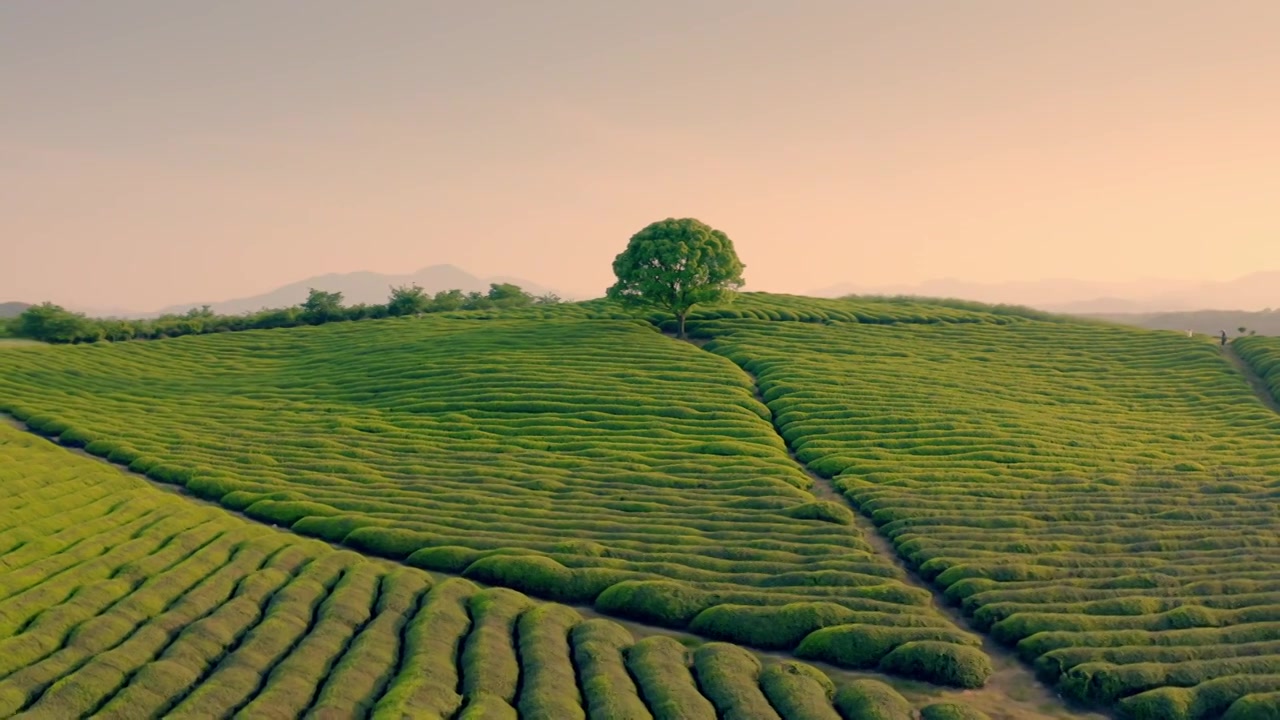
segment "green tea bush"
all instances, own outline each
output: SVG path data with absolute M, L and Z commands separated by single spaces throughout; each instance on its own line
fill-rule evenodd
M 635 642 L 629 631 L 614 622 L 601 619 L 587 620 L 571 630 L 574 662 L 580 681 L 581 690 L 584 697 L 588 716 L 595 718 L 652 718 L 641 697 L 624 664 L 623 651 Z
M 913 707 L 899 692 L 889 685 L 880 681 L 871 679 L 857 679 L 840 688 L 834 698 L 835 706 L 845 719 L 856 718 L 860 720 L 911 720 L 913 716 Z
M 946 642 L 922 640 L 909 642 L 899 646 L 884 656 L 879 665 L 879 669 L 885 672 L 894 673 L 937 684 L 966 688 L 975 688 L 983 686 L 993 671 L 989 658 L 979 648 Z
M 461 658 L 464 695 L 469 698 L 488 696 L 500 699 L 508 705 L 514 704 L 519 685 L 520 669 L 518 656 L 512 642 L 517 619 L 533 604 L 528 598 L 516 592 L 501 588 L 491 588 L 472 595 L 469 601 L 469 610 L 475 627 L 467 639 Z
M 1268 720 L 1273 718 L 1280 717 L 1280 692 L 1267 692 L 1247 695 L 1235 701 L 1224 716 L 1224 720 Z
M 710 701 L 702 695 L 690 671 L 691 658 L 688 650 L 676 640 L 665 636 L 652 636 L 636 643 L 625 651 L 626 667 L 638 685 L 639 690 L 655 720 L 716 720 L 716 712 Z
M 987 714 L 963 704 L 951 702 L 936 703 L 922 707 L 920 715 L 921 720 L 991 720 Z
M 1280 675 L 1242 675 L 1222 677 L 1202 683 L 1193 687 L 1164 687 L 1144 692 L 1127 698 L 1120 702 L 1120 707 L 1127 717 L 1137 720 L 1198 720 L 1219 717 L 1226 713 L 1234 703 L 1249 695 L 1280 691 Z
M 798 720 L 841 720 L 832 705 L 832 699 L 835 694 L 835 686 L 826 675 L 808 665 L 795 662 L 782 662 L 766 667 L 760 675 L 760 686 L 771 704 L 782 717 Z
M 482 556 L 482 551 L 460 546 L 426 547 L 416 551 L 405 560 L 406 564 L 424 569 L 460 574 L 469 566 Z
M 758 685 L 759 678 L 762 668 L 760 661 L 752 654 L 736 646 L 723 643 L 709 643 L 698 648 L 694 654 L 694 670 L 699 686 L 715 707 L 718 717 L 728 720 L 781 720 Z
M 942 641 L 946 644 L 965 644 L 976 645 L 979 641 L 965 633 L 945 628 L 915 627 L 898 627 L 862 624 L 847 624 L 827 627 L 817 630 L 805 637 L 796 650 L 796 655 L 801 658 L 819 660 L 854 669 L 874 668 L 880 664 L 882 659 L 896 648 L 907 643 L 924 640 Z
M 464 638 L 472 624 L 466 605 L 478 589 L 466 580 L 452 579 L 435 586 L 422 610 L 405 629 L 404 653 L 406 657 L 402 671 L 375 708 L 374 717 L 433 716 L 450 716 L 459 709 L 464 698 L 456 692 L 459 686 L 459 670 L 455 662 Z
M 582 620 L 578 613 L 564 606 L 546 604 L 537 606 L 521 615 L 517 631 L 519 653 L 523 680 L 517 706 L 521 717 L 573 720 L 586 718 L 570 652 L 569 635 L 571 628 Z
M 596 610 L 661 625 L 678 627 L 686 625 L 700 613 L 715 603 L 715 596 L 708 593 L 680 583 L 668 581 L 623 581 L 609 587 L 598 595 L 595 601 Z

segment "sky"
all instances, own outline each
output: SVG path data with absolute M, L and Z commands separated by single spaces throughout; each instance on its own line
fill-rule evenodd
M 982 283 L 1060 277 L 1106 281 L 1156 277 L 1220 280 L 1280 267 L 1280 5 L 1272 0 L 875 0 L 557 0 L 521 1 L 338 0 L 8 0 L 0 4 L 0 300 L 53 301 L 71 306 L 147 310 L 179 302 L 243 297 L 316 274 L 362 270 L 401 273 L 448 262 L 478 275 L 516 275 L 579 297 L 598 296 L 612 281 L 611 262 L 639 228 L 665 217 L 698 217 L 733 239 L 750 289 L 803 292 L 843 282 L 875 286 L 953 277 Z

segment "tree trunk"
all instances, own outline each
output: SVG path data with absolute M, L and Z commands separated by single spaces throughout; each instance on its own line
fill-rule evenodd
M 678 322 L 678 337 L 682 340 L 686 339 L 685 325 L 686 313 L 682 312 L 677 314 Z

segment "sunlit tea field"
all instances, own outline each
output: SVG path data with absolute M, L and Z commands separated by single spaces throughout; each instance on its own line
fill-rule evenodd
M 465 579 L 447 579 L 284 533 L 152 487 L 94 460 L 81 458 L 26 433 L 0 425 L 0 716 L 33 718 L 248 717 L 503 718 L 815 718 L 910 717 L 913 704 L 884 682 L 864 678 L 835 684 L 824 672 L 803 663 L 761 659 L 735 645 L 711 642 L 691 648 L 661 634 L 638 640 L 624 626 L 501 588 L 483 588 Z M 931 703 L 929 712 L 976 712 L 953 701 Z
M 928 590 L 903 582 L 902 572 L 868 546 L 847 506 L 811 494 L 812 479 L 789 457 L 747 375 L 728 360 L 665 337 L 641 321 L 524 321 L 424 318 L 180 338 L 161 342 L 14 350 L 0 357 L 0 405 L 34 429 L 264 521 L 361 551 L 563 602 L 592 604 L 601 611 L 766 649 L 791 650 L 853 668 L 879 668 L 944 685 L 981 686 L 991 671 L 978 639 L 935 611 Z M 888 660 L 893 650 L 911 643 L 912 658 Z
M 1006 326 L 813 326 L 741 322 L 704 324 L 699 333 L 718 338 L 705 347 L 754 372 L 782 434 L 807 466 L 833 479 L 909 560 L 999 642 L 1011 644 L 1066 696 L 1118 706 L 1130 717 L 1201 718 L 1275 716 L 1280 689 L 1280 417 L 1264 406 L 1214 345 L 1180 335 L 1099 326 L 1029 323 Z
M 12 347 L 0 354 L 0 408 L 36 432 L 247 516 L 248 521 L 148 489 L 176 518 L 162 528 L 191 533 L 218 518 L 248 536 L 234 547 L 260 547 L 252 573 L 280 570 L 279 585 L 252 585 L 263 618 L 279 593 L 310 577 L 318 587 L 306 623 L 248 695 L 230 695 L 218 713 L 255 715 L 248 702 L 301 672 L 303 658 L 283 665 L 356 570 L 372 579 L 347 591 L 368 607 L 338 644 L 352 648 L 392 587 L 416 586 L 416 601 L 398 610 L 399 648 L 409 648 L 415 619 L 429 608 L 466 626 L 447 647 L 458 656 L 425 716 L 572 717 L 559 708 L 539 715 L 525 680 L 478 694 L 466 682 L 507 670 L 466 670 L 467 652 L 490 605 L 502 608 L 503 666 L 534 682 L 524 639 L 553 634 L 558 680 L 577 689 L 578 711 L 593 717 L 773 717 L 881 717 L 913 717 L 967 717 L 973 708 L 914 705 L 887 686 L 832 677 L 835 668 L 1013 697 L 1032 677 L 989 683 L 1016 656 L 1067 701 L 1133 718 L 1270 718 L 1280 703 L 1280 420 L 1251 387 L 1233 353 L 1274 387 L 1276 347 L 1267 339 L 1238 340 L 1228 351 L 1185 335 L 1070 322 L 1012 309 L 890 301 L 821 301 L 747 294 L 734 306 L 694 312 L 689 343 L 662 334 L 669 321 L 626 319 L 606 303 L 464 313 L 92 346 Z M 44 511 L 70 539 L 93 522 L 134 542 L 135 505 L 69 490 L 57 494 L 72 506 Z M 397 690 L 403 673 L 432 678 L 447 664 L 415 665 L 400 657 L 337 704 L 399 717 L 401 701 L 437 690 Z M 155 712 L 177 711 L 198 694 L 221 697 L 218 672 L 244 644 L 239 639 L 210 654 L 182 695 Z M 307 666 L 312 678 L 283 716 L 315 715 L 347 648 Z M 669 637 L 639 638 L 595 613 L 691 632 L 706 643 L 691 651 Z M 12 711 L 45 707 L 66 683 L 59 674 L 14 696 Z M 22 604 L 13 633 L 82 594 L 69 590 Z M 593 701 L 586 678 L 595 668 L 627 686 Z M 7 659 L 11 673 L 53 673 L 38 653 Z M 657 687 L 671 688 L 690 709 L 661 715 Z M 69 452 L 47 444 L 39 473 L 56 473 Z M 674 664 L 686 670 L 647 687 L 642 669 Z M 26 471 L 14 475 L 18 493 L 53 485 Z M 22 541 L 13 547 L 49 560 L 69 552 Z M 610 647 L 606 668 L 578 652 L 579 646 Z M 47 642 L 54 653 L 74 635 L 71 619 Z M 930 589 L 960 610 L 963 620 L 941 609 Z M 766 664 L 743 647 L 784 654 Z M 102 712 L 118 691 L 83 712 Z M 720 677 L 742 691 L 716 690 Z M 246 570 L 230 586 L 250 587 Z M 780 700 L 783 686 L 803 700 Z

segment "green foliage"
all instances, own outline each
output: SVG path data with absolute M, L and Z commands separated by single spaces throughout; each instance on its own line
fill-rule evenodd
M 536 555 L 492 555 L 477 560 L 465 569 L 464 576 L 482 582 L 510 587 L 558 602 L 581 603 L 591 603 L 606 588 L 628 577 L 627 572 L 598 568 L 571 570 L 550 558 Z
M 521 615 L 517 631 L 520 659 L 523 679 L 517 706 L 522 718 L 536 718 L 540 720 L 585 720 L 581 693 L 577 685 L 568 638 L 572 627 L 582 621 L 576 611 L 564 606 L 545 604 L 537 606 Z
M 943 619 L 931 614 L 869 612 L 852 610 L 840 604 L 828 602 L 803 602 L 777 606 L 748 606 L 729 604 L 719 604 L 700 612 L 689 625 L 691 630 L 705 636 L 766 649 L 793 649 L 814 631 L 835 626 L 864 629 L 881 626 L 895 627 L 947 628 L 949 624 Z M 858 634 L 855 630 L 847 629 L 849 633 Z
M 624 664 L 623 651 L 635 642 L 629 631 L 612 621 L 596 619 L 586 621 L 574 627 L 571 633 L 574 663 L 577 669 L 588 715 L 592 718 L 633 718 L 643 720 L 653 717 L 643 702 Z
M 329 292 L 317 289 L 311 287 L 307 298 L 301 306 L 303 318 L 310 324 L 320 324 L 340 319 L 344 319 L 343 296 L 342 292 Z
M 468 636 L 461 659 L 464 696 L 471 698 L 489 696 L 500 699 L 508 705 L 515 702 L 520 673 L 519 660 L 511 640 L 514 634 L 517 618 L 534 604 L 526 597 L 513 591 L 501 588 L 490 588 L 473 595 L 468 603 L 475 630 Z
M 831 477 L 854 505 L 872 518 L 901 555 L 996 638 L 1018 646 L 1019 653 L 1064 691 L 1104 703 L 1163 687 L 1194 685 L 1239 673 L 1269 674 L 1280 608 L 1271 549 L 1277 546 L 1274 439 L 1280 425 L 1215 346 L 1179 335 L 1038 319 L 1016 310 L 1002 324 L 993 320 L 898 324 L 800 323 L 739 319 L 708 319 L 695 322 L 695 333 L 712 339 L 705 347 L 755 374 L 779 431 L 810 469 Z M 1251 337 L 1234 346 L 1264 379 L 1279 365 L 1273 339 Z M 818 645 L 830 626 L 806 638 L 811 651 L 833 652 Z M 900 655 L 880 669 L 913 672 Z M 1145 702 L 1177 700 L 1181 693 L 1151 695 Z
M 911 641 L 899 646 L 882 658 L 878 669 L 888 673 L 898 674 L 936 684 L 965 688 L 976 688 L 984 685 L 993 672 L 989 658 L 979 648 L 932 640 Z
M 694 669 L 700 687 L 716 708 L 718 717 L 728 720 L 782 720 L 757 684 L 763 666 L 755 656 L 739 647 L 723 643 L 708 643 L 698 648 L 694 654 Z
M 618 281 L 608 289 L 607 297 L 629 304 L 654 306 L 676 315 L 680 337 L 685 335 L 685 317 L 694 305 L 727 301 L 742 284 L 742 265 L 728 236 L 692 218 L 664 220 L 650 224 L 632 237 L 623 253 L 619 254 L 612 265 Z
M 431 308 L 432 300 L 421 287 L 415 283 L 409 286 L 392 287 L 387 304 L 387 314 L 393 317 L 397 316 L 414 315 L 426 312 Z
M 1126 717 L 1136 720 L 1202 720 L 1220 717 L 1229 711 L 1234 704 L 1251 695 L 1280 692 L 1280 675 L 1240 675 L 1217 678 L 1191 687 L 1163 687 L 1138 694 L 1122 700 L 1119 705 Z
M 857 679 L 840 688 L 834 698 L 835 706 L 844 718 L 863 720 L 911 720 L 913 716 L 913 707 L 899 692 L 889 685 L 880 681 L 871 679 Z
M 93 342 L 101 338 L 103 332 L 82 314 L 70 312 L 54 304 L 46 302 L 28 307 L 12 322 L 7 325 L 8 330 L 18 337 L 54 343 Z
M 961 703 L 949 702 L 931 704 L 922 708 L 920 716 L 921 720 L 991 720 L 987 714 Z
M 918 641 L 939 641 L 958 648 L 965 644 L 977 645 L 976 639 L 956 629 L 943 627 L 898 627 L 862 624 L 842 624 L 821 628 L 807 635 L 796 650 L 796 655 L 802 658 L 819 660 L 854 669 L 876 668 L 890 652 L 902 645 Z
M 841 720 L 831 703 L 836 691 L 834 684 L 825 674 L 808 665 L 795 662 L 781 662 L 768 667 L 760 674 L 760 686 L 772 705 L 782 717 L 797 720 Z
M 716 712 L 710 701 L 701 694 L 690 671 L 691 659 L 689 651 L 677 641 L 670 637 L 658 635 L 641 640 L 625 651 L 626 666 L 656 720 L 716 720 Z
M 1280 716 L 1280 691 L 1247 695 L 1235 701 L 1229 708 L 1222 720 L 1271 720 Z
M 679 627 L 685 625 L 714 602 L 714 598 L 705 592 L 681 583 L 669 581 L 624 581 L 611 586 L 605 590 L 596 598 L 595 607 L 600 611 L 661 625 Z

